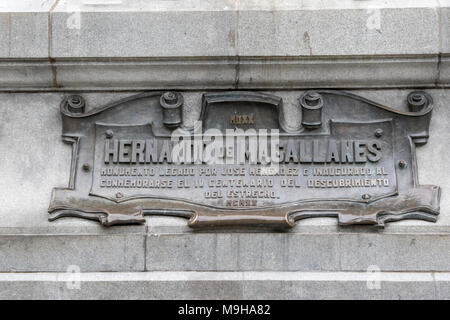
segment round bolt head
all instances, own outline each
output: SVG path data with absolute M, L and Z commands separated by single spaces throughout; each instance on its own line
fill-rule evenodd
M 90 165 L 88 163 L 84 163 L 82 166 L 82 169 L 85 171 L 89 171 L 90 169 Z
M 412 94 L 412 100 L 416 102 L 420 102 L 422 100 L 422 96 L 418 94 L 414 94 L 413 96 Z
M 407 162 L 404 160 L 400 160 L 398 164 L 400 168 L 405 168 L 407 166 Z
M 68 97 L 67 98 L 67 108 L 69 112 L 73 113 L 77 113 L 79 114 L 84 112 L 85 108 L 85 101 L 83 97 L 79 95 L 72 95 Z
M 383 130 L 379 128 L 377 130 L 376 128 L 374 135 L 377 137 L 381 137 L 383 134 Z
M 79 97 L 75 96 L 71 98 L 70 101 L 71 103 L 76 104 L 80 104 L 81 101 Z
M 315 100 L 319 99 L 319 94 L 317 92 L 313 91 L 310 91 L 306 94 L 305 99 L 310 100 Z
M 109 130 L 106 130 L 105 134 L 107 138 L 112 138 L 113 136 L 113 131 L 111 129 L 107 129 Z
M 178 96 L 173 92 L 167 92 L 163 94 L 163 99 L 164 99 L 166 103 L 171 104 L 176 104 L 177 100 L 178 100 Z
M 307 105 L 315 106 L 319 104 L 320 99 L 320 95 L 318 93 L 314 92 L 308 92 L 305 97 L 305 101 L 309 104 Z

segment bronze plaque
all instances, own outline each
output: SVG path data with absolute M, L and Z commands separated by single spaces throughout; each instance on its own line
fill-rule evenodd
M 292 227 L 298 219 L 326 216 L 337 217 L 340 224 L 371 224 L 383 226 L 385 222 L 406 219 L 419 219 L 434 221 L 439 213 L 440 189 L 436 186 L 419 186 L 417 179 L 415 145 L 426 144 L 432 108 L 432 98 L 424 92 L 413 92 L 407 98 L 408 112 L 394 109 L 345 92 L 328 90 L 299 93 L 298 106 L 302 116 L 297 126 L 288 126 L 281 97 L 255 92 L 234 91 L 202 94 L 202 112 L 193 127 L 185 127 L 182 120 L 183 94 L 176 92 L 152 92 L 140 94 L 105 106 L 88 109 L 82 96 L 70 96 L 62 100 L 63 140 L 73 145 L 71 176 L 68 188 L 54 188 L 49 210 L 50 221 L 66 215 L 98 220 L 105 226 L 145 222 L 144 215 L 178 216 L 188 218 L 190 227 L 264 227 L 277 228 Z

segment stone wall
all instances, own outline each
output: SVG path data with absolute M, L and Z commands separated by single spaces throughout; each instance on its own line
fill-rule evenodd
M 79 5 L 80 1 L 43 1 L 8 2 L 0 11 L 0 298 L 217 298 L 264 298 L 277 299 L 300 298 L 404 298 L 450 298 L 450 164 L 449 131 L 450 72 L 449 1 L 299 1 L 214 1 L 210 3 L 198 0 L 170 1 L 122 1 L 121 5 Z M 184 219 L 171 217 L 146 217 L 146 225 L 104 228 L 96 222 L 70 218 L 49 222 L 47 213 L 52 187 L 66 187 L 69 177 L 71 147 L 61 141 L 60 101 L 69 93 L 78 92 L 86 98 L 88 109 L 143 91 L 170 88 L 181 90 L 185 96 L 184 121 L 190 125 L 200 112 L 199 93 L 216 90 L 245 89 L 277 94 L 282 97 L 291 121 L 299 121 L 299 111 L 296 100 L 306 88 L 331 88 L 342 89 L 405 111 L 407 93 L 419 88 L 429 92 L 435 103 L 428 144 L 417 149 L 420 184 L 436 184 L 442 188 L 441 213 L 437 222 L 407 221 L 392 223 L 380 230 L 369 226 L 340 227 L 334 218 L 305 219 L 285 233 L 249 230 L 192 231 Z M 74 289 L 67 285 L 72 268 L 81 271 L 81 288 Z M 370 269 L 377 267 L 380 287 L 370 289 Z

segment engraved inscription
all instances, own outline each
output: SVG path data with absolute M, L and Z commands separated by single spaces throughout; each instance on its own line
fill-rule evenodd
M 415 148 L 426 143 L 429 138 L 429 126 L 433 105 L 431 96 L 421 91 L 411 92 L 406 99 L 409 111 L 389 107 L 349 93 L 332 90 L 281 92 L 277 95 L 253 91 L 191 92 L 201 98 L 201 109 L 196 123 L 190 127 L 183 120 L 184 93 L 180 92 L 144 92 L 101 106 L 88 106 L 81 95 L 65 96 L 60 105 L 63 141 L 72 145 L 72 159 L 68 186 L 54 188 L 48 212 L 50 220 L 73 216 L 99 221 L 104 226 L 146 222 L 144 215 L 166 215 L 186 218 L 190 227 L 236 226 L 282 228 L 293 227 L 298 220 L 314 217 L 336 217 L 341 225 L 370 224 L 382 226 L 387 222 L 408 219 L 435 221 L 439 212 L 440 190 L 438 186 L 418 184 Z M 288 118 L 284 104 L 297 94 L 300 114 L 296 122 Z
M 373 125 L 384 129 L 384 139 L 358 137 L 351 140 L 351 130 L 348 135 L 324 136 L 279 136 L 277 131 L 259 131 L 227 130 L 226 135 L 219 139 L 216 132 L 215 140 L 206 135 L 193 139 L 189 136 L 177 139 L 153 136 L 150 125 L 132 127 L 116 127 L 97 125 L 94 176 L 91 194 L 98 195 L 117 201 L 149 196 L 188 200 L 219 207 L 261 207 L 290 202 L 294 199 L 302 199 L 322 197 L 351 198 L 359 201 L 363 194 L 375 198 L 396 192 L 396 180 L 392 166 L 392 147 L 388 140 L 392 130 L 390 121 Z M 106 130 L 114 130 L 114 138 L 108 137 Z M 356 195 L 349 196 L 349 190 L 358 190 Z M 334 127 L 339 128 L 340 124 L 336 123 Z M 353 128 L 359 130 L 356 123 Z
M 231 115 L 230 118 L 230 124 L 254 124 L 254 115 L 252 114 L 248 115 Z

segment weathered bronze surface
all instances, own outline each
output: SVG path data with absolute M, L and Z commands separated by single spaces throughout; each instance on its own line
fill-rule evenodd
M 204 94 L 200 121 L 193 129 L 182 125 L 183 94 L 176 92 L 152 92 L 139 94 L 108 105 L 87 110 L 84 99 L 80 95 L 65 97 L 60 106 L 63 123 L 63 140 L 73 146 L 70 180 L 68 188 L 54 188 L 49 209 L 50 221 L 67 215 L 100 221 L 105 226 L 145 222 L 144 215 L 162 215 L 188 218 L 190 227 L 214 227 L 219 226 L 284 228 L 293 226 L 297 220 L 314 217 L 337 217 L 340 224 L 371 224 L 383 226 L 385 222 L 409 219 L 435 221 L 439 212 L 440 188 L 418 185 L 415 152 L 416 145 L 427 143 L 432 107 L 431 97 L 423 92 L 413 92 L 406 98 L 410 112 L 400 111 L 345 92 L 322 90 L 299 94 L 298 107 L 302 109 L 298 128 L 287 125 L 282 98 L 261 93 L 236 91 Z M 198 156 L 211 154 L 209 146 L 224 146 L 214 151 L 214 160 Z

